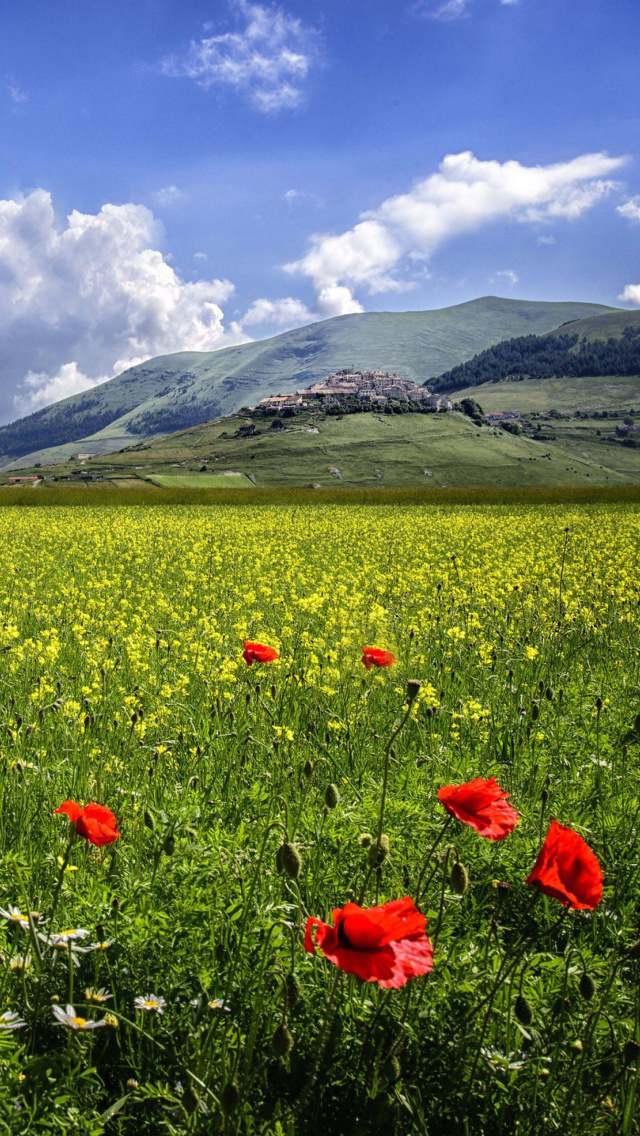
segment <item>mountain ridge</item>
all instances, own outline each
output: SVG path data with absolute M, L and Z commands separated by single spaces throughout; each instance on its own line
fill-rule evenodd
M 263 396 L 317 380 L 330 371 L 346 366 L 394 371 L 422 384 L 493 345 L 518 334 L 542 334 L 570 320 L 591 318 L 621 311 L 603 305 L 575 302 L 520 301 L 488 296 L 445 308 L 412 312 L 372 312 L 341 316 L 284 332 L 271 338 L 209 352 L 182 352 L 150 359 L 103 383 L 0 428 L 0 460 L 4 468 L 65 459 L 80 448 L 90 453 L 109 453 L 145 439 L 168 434 L 256 403 Z

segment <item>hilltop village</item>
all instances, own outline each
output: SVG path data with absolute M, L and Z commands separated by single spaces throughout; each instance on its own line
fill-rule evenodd
M 453 407 L 452 402 L 444 396 L 432 394 L 427 389 L 397 375 L 381 371 L 357 371 L 350 369 L 343 369 L 329 374 L 325 380 L 313 384 L 307 388 L 263 398 L 254 409 L 265 410 L 304 409 L 319 403 L 326 407 L 337 406 L 346 399 L 355 399 L 371 407 L 382 407 L 393 402 L 406 403 L 415 403 L 436 411 L 450 411 Z

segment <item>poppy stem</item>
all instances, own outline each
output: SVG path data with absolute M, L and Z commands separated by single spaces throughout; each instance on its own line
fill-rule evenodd
M 329 1039 L 331 1029 L 336 1012 L 338 995 L 341 985 L 342 973 L 339 969 L 334 978 L 328 1000 L 322 1029 L 317 1045 L 315 1059 L 306 1082 L 300 1095 L 292 1110 L 292 1120 L 296 1118 L 304 1109 L 314 1088 L 317 1083 L 321 1065 Z
M 420 874 L 416 888 L 416 906 L 418 906 L 422 897 L 421 887 L 424 876 L 432 856 L 445 834 L 453 818 L 448 814 L 440 832 L 433 843 L 425 858 L 424 864 Z M 437 869 L 437 865 L 425 886 L 425 891 Z
M 399 724 L 391 734 L 384 749 L 384 768 L 382 794 L 377 833 L 378 848 L 380 845 L 380 840 L 383 834 L 384 818 L 387 790 L 391 748 L 395 740 L 405 725 L 409 718 L 411 711 L 411 704 L 409 704 L 405 713 Z

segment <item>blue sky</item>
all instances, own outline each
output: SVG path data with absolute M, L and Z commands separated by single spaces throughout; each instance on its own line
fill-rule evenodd
M 0 24 L 0 418 L 5 420 L 102 380 L 143 357 L 184 349 L 212 349 L 346 311 L 436 308 L 490 293 L 532 299 L 577 299 L 640 306 L 640 49 L 638 0 L 326 0 L 319 5 L 228 0 L 4 0 Z

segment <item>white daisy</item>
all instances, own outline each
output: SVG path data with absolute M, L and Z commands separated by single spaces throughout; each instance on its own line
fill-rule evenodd
M 54 1015 L 57 1020 L 56 1024 L 66 1027 L 73 1030 L 91 1030 L 107 1025 L 105 1020 L 91 1021 L 77 1015 L 75 1009 L 72 1005 L 68 1004 L 65 1011 L 60 1006 L 56 1005 L 52 1007 Z
M 22 913 L 19 908 L 9 904 L 8 911 L 0 907 L 0 915 L 6 919 L 9 924 L 18 925 L 25 930 L 29 931 L 29 921 L 28 916 Z M 39 916 L 39 913 L 32 913 L 32 918 L 35 922 Z
M 20 1019 L 17 1012 L 6 1011 L 0 1014 L 0 1030 L 13 1030 L 25 1027 L 26 1023 L 24 1020 Z
M 65 949 L 70 943 L 74 943 L 87 937 L 91 933 L 87 930 L 81 929 L 71 929 L 52 934 L 48 937 L 43 935 L 38 936 L 47 944 L 55 949 Z
M 88 1002 L 93 1001 L 99 1003 L 103 1003 L 108 1000 L 112 999 L 113 995 L 109 993 L 103 988 L 95 990 L 92 988 L 87 988 L 85 991 L 85 997 Z
M 148 994 L 145 996 L 139 996 L 133 1001 L 136 1009 L 148 1011 L 163 1014 L 166 1003 L 165 999 L 160 996 L 152 994 Z

